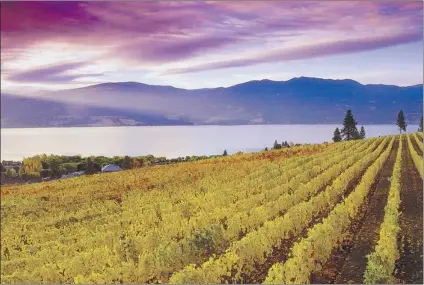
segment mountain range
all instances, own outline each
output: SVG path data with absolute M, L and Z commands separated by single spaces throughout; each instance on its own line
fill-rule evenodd
M 396 122 L 398 110 L 403 110 L 407 120 L 411 125 L 419 122 L 423 108 L 423 84 L 404 87 L 389 85 L 361 84 L 353 80 L 337 80 L 303 77 L 299 77 L 286 81 L 256 80 L 228 87 L 189 90 L 167 86 L 150 85 L 134 82 L 104 83 L 81 88 L 56 91 L 45 91 L 29 96 L 1 93 L 1 128 L 41 127 L 110 126 L 153 125 L 232 125 L 255 124 L 323 124 L 328 123 L 341 124 L 347 109 L 351 109 L 359 124 L 391 124 Z

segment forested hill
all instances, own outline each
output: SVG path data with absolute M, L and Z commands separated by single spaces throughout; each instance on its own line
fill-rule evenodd
M 285 81 L 275 81 L 267 80 L 251 81 L 225 88 L 220 88 L 189 90 L 165 86 L 150 85 L 134 82 L 106 83 L 70 90 L 40 93 L 36 99 L 1 93 L 1 124 L 2 128 L 13 127 L 91 126 L 160 125 L 202 125 L 265 124 L 306 124 L 339 123 L 347 109 L 351 109 L 360 124 L 395 124 L 397 112 L 403 109 L 408 123 L 418 123 L 422 113 L 423 99 L 423 85 L 403 87 L 391 85 L 364 85 L 352 80 L 334 80 L 300 77 Z

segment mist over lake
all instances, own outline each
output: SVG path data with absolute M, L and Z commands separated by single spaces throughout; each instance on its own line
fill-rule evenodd
M 271 148 L 275 139 L 280 143 L 284 141 L 303 144 L 308 143 L 315 143 L 332 142 L 333 131 L 337 127 L 341 128 L 341 125 L 241 125 L 239 126 L 171 126 L 125 127 L 49 128 L 35 128 L 1 129 L 1 160 L 20 160 L 24 157 L 28 157 L 39 154 L 44 154 L 95 156 L 135 156 L 151 154 L 155 156 L 164 156 L 168 158 L 174 158 L 182 156 L 222 154 L 225 149 L 231 154 L 238 151 L 249 152 L 259 151 L 266 147 Z M 395 134 L 399 133 L 397 126 L 393 125 L 364 125 L 367 137 L 372 137 Z M 418 125 L 408 125 L 407 132 L 414 132 L 418 130 Z

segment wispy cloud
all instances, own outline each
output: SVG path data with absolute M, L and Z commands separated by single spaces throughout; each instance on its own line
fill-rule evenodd
M 280 50 L 258 55 L 253 55 L 248 58 L 243 58 L 232 60 L 222 61 L 204 64 L 186 68 L 171 69 L 163 74 L 177 74 L 227 68 L 240 67 L 263 63 L 276 62 L 296 60 L 351 53 L 360 52 L 391 46 L 422 40 L 422 33 L 412 33 L 410 34 L 390 35 L 383 37 L 369 37 L 365 38 L 344 40 L 311 45 L 287 50 Z
M 125 54 L 121 56 L 130 61 L 134 61 L 148 63 L 164 63 L 176 61 L 179 61 L 199 55 L 204 52 L 209 52 L 218 50 L 226 46 L 239 42 L 239 38 L 220 35 L 207 35 L 205 36 L 192 37 L 182 36 L 174 38 L 148 39 L 144 39 L 120 46 L 105 56 L 106 59 L 108 55 L 115 54 L 120 51 L 125 51 Z
M 154 1 L 128 2 L 124 1 L 104 2 L 41 2 L 30 1 L 26 2 L 1 2 L 1 53 L 2 69 L 8 69 L 7 79 L 22 82 L 65 82 L 92 75 L 69 73 L 70 69 L 80 69 L 71 65 L 67 72 L 62 59 L 52 63 L 53 67 L 39 67 L 45 57 L 39 60 L 26 61 L 40 56 L 37 49 L 62 44 L 59 55 L 68 54 L 66 61 L 85 61 L 89 70 L 98 75 L 112 70 L 116 73 L 124 67 L 148 69 L 159 74 L 168 68 L 167 74 L 184 73 L 233 67 L 244 67 L 264 63 L 306 59 L 314 57 L 348 54 L 379 49 L 422 40 L 422 31 L 423 3 L 416 1 L 385 2 L 381 1 L 343 1 L 337 2 L 321 1 Z M 87 56 L 76 58 L 82 47 L 87 51 Z M 24 67 L 16 68 L 22 62 L 28 62 Z
M 11 74 L 7 76 L 7 80 L 18 82 L 25 82 L 29 83 L 33 82 L 52 83 L 68 83 L 78 78 L 91 77 L 101 76 L 101 73 L 97 74 L 69 74 L 68 72 L 79 68 L 88 64 L 80 61 L 75 63 L 67 63 L 50 66 L 47 66 L 39 68 Z

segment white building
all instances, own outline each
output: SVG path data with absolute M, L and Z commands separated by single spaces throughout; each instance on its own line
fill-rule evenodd
M 120 167 L 114 164 L 109 164 L 107 165 L 102 168 L 102 172 L 113 172 L 120 171 L 121 169 Z

